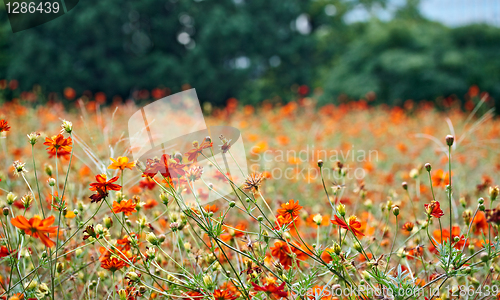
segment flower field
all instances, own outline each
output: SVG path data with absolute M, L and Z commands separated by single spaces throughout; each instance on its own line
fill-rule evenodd
M 233 155 L 230 141 L 224 137 L 210 136 L 192 143 L 192 149 L 183 153 L 173 151 L 150 159 L 141 167 L 131 156 L 127 123 L 132 114 L 148 103 L 118 102 L 104 107 L 99 95 L 79 99 L 64 105 L 54 99 L 43 105 L 35 105 L 36 95 L 27 93 L 0 106 L 0 199 L 2 207 L 0 265 L 0 299 L 311 299 L 500 299 L 499 238 L 500 211 L 498 205 L 500 123 L 487 96 L 470 95 L 464 107 L 459 100 L 449 100 L 444 107 L 407 101 L 403 107 L 371 106 L 363 100 L 334 105 L 318 106 L 315 98 L 300 98 L 286 104 L 264 103 L 258 107 L 243 105 L 233 98 L 222 108 L 204 107 L 205 121 L 210 126 L 228 125 L 240 130 L 248 165 L 248 176 L 237 180 L 215 163 L 201 167 L 199 161 L 210 158 L 208 153 L 214 149 Z M 208 203 L 206 193 L 216 191 L 221 184 L 234 191 Z M 212 183 L 200 177 L 209 168 L 218 174 Z M 180 205 L 188 194 L 197 200 L 187 208 Z M 168 127 L 183 126 L 173 119 Z

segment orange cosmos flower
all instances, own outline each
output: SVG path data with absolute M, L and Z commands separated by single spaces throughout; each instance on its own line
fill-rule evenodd
M 281 205 L 282 208 L 278 209 L 278 214 L 284 216 L 285 216 L 289 215 L 292 219 L 298 216 L 300 211 L 302 208 L 303 207 L 299 205 L 299 201 L 298 200 L 295 204 L 294 200 L 289 200 L 289 202 Z
M 425 204 L 424 206 L 428 216 L 432 216 L 439 219 L 440 217 L 444 216 L 444 212 L 442 211 L 440 207 L 440 203 L 437 201 L 433 201 L 429 204 Z
M 90 186 L 90 190 L 93 191 L 103 190 L 104 191 L 113 190 L 118 191 L 122 188 L 120 187 L 122 186 L 112 183 L 117 181 L 119 177 L 114 177 L 112 178 L 108 181 L 106 181 L 107 177 L 106 174 L 99 174 L 95 177 L 97 182 L 95 183 L 91 183 Z
M 453 226 L 452 229 L 451 237 L 452 239 L 452 243 L 454 243 L 454 248 L 458 249 L 462 249 L 464 245 L 467 246 L 469 245 L 469 241 L 468 239 L 466 243 L 466 239 L 465 236 L 460 234 L 460 227 L 458 226 Z M 441 236 L 441 230 L 437 229 L 433 231 L 433 235 L 436 240 L 440 243 L 443 241 L 446 241 L 450 239 L 450 234 L 449 229 L 443 229 L 442 234 Z M 459 241 L 455 243 L 454 241 L 455 237 L 459 237 Z
M 126 168 L 133 170 L 132 169 L 135 165 L 135 163 L 133 162 L 129 163 L 129 158 L 127 157 L 118 157 L 117 160 L 110 158 L 110 159 L 113 163 L 107 168 L 110 169 L 119 169 L 123 171 Z
M 46 137 L 44 144 L 50 147 L 46 148 L 47 151 L 51 158 L 57 155 L 58 158 L 63 157 L 67 158 L 67 156 L 71 153 L 72 145 L 72 141 L 71 137 L 66 138 L 61 134 L 56 135 L 58 136 L 53 136 L 52 138 Z
M 362 224 L 358 221 L 356 216 L 352 215 L 354 216 L 349 217 L 348 222 L 349 223 L 347 223 L 341 219 L 336 215 L 334 217 L 335 219 L 330 221 L 332 224 L 337 225 L 344 229 L 351 231 L 357 238 L 364 236 L 364 234 L 360 231 L 362 226 Z
M 15 218 L 11 219 L 11 223 L 16 227 L 22 230 L 27 234 L 40 239 L 45 246 L 50 247 L 54 246 L 56 244 L 51 240 L 49 239 L 48 234 L 57 232 L 57 226 L 49 226 L 54 223 L 55 217 L 51 216 L 43 220 L 36 216 L 28 220 L 23 216 L 18 216 Z
M 269 296 L 274 297 L 277 299 L 281 299 L 283 297 L 287 297 L 289 293 L 284 290 L 285 286 L 285 282 L 278 286 L 273 283 L 270 283 L 262 286 L 262 287 L 252 282 L 252 286 L 253 286 L 255 291 L 261 291 L 265 293 Z
M 433 185 L 434 186 L 438 187 L 441 186 L 443 187 L 449 184 L 449 174 L 447 171 L 446 174 L 443 170 L 439 169 L 433 173 L 431 177 Z
M 194 141 L 193 144 L 194 149 L 190 150 L 184 154 L 187 156 L 188 161 L 197 162 L 197 159 L 204 149 L 212 147 L 213 143 L 211 141 L 210 137 L 207 137 L 200 145 L 198 141 Z
M 106 181 L 107 177 L 106 174 L 99 174 L 97 175 L 96 176 L 96 183 L 91 183 L 89 189 L 92 191 L 96 191 L 97 193 L 90 196 L 91 202 L 92 203 L 101 201 L 103 199 L 108 196 L 108 191 L 111 190 L 120 191 L 121 187 L 122 186 L 112 183 L 117 181 L 119 177 L 114 177 L 108 181 Z
M 136 205 L 133 201 L 132 199 L 126 200 L 128 201 L 123 200 L 119 203 L 116 201 L 113 202 L 113 211 L 114 213 L 118 213 L 123 212 L 126 216 L 130 216 L 133 212 L 136 212 Z
M 414 224 L 411 222 L 406 222 L 402 227 L 402 228 L 405 232 L 409 232 L 408 233 L 412 231 L 414 227 Z
M 112 257 L 106 259 L 101 262 L 101 267 L 110 271 L 113 272 L 117 271 L 126 266 L 126 264 L 123 260 L 116 257 Z
M 23 300 L 24 298 L 24 294 L 20 293 L 15 293 L 17 294 L 13 294 L 9 299 L 10 300 Z
M 276 224 L 275 229 L 277 230 L 281 230 L 279 229 L 284 228 L 294 224 L 297 225 L 296 220 L 291 217 L 291 216 L 287 214 L 288 215 L 279 215 L 276 217 L 275 224 Z M 290 226 L 292 227 L 294 226 Z
M 5 130 L 5 132 L 9 131 L 11 127 L 7 124 L 9 123 L 3 119 L 1 119 L 0 122 L 0 132 L 4 132 Z
M 487 233 L 488 229 L 488 224 L 486 216 L 484 212 L 480 211 L 478 211 L 475 217 L 472 222 L 473 224 L 473 230 L 474 234 L 479 235 L 482 231 L 485 235 Z
M 214 300 L 235 300 L 237 297 L 231 291 L 227 290 L 216 289 L 213 293 Z

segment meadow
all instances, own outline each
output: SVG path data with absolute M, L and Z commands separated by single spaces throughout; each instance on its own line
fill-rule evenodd
M 103 93 L 79 98 L 67 93 L 67 102 L 51 99 L 44 104 L 38 104 L 39 95 L 34 91 L 20 93 L 14 98 L 5 99 L 0 109 L 0 199 L 2 207 L 0 265 L 0 299 L 217 299 L 500 299 L 499 238 L 500 212 L 498 202 L 500 122 L 494 114 L 493 101 L 485 94 L 472 89 L 464 100 L 448 98 L 439 108 L 434 103 L 406 101 L 404 107 L 373 106 L 366 100 L 318 106 L 315 97 L 298 97 L 287 103 L 265 101 L 259 106 L 244 105 L 231 98 L 225 107 L 203 106 L 206 123 L 211 126 L 228 125 L 240 129 L 248 165 L 248 177 L 236 180 L 215 163 L 209 167 L 219 172 L 217 184 L 224 184 L 234 191 L 206 204 L 203 188 L 214 191 L 213 185 L 200 179 L 204 170 L 197 162 L 214 149 L 232 154 L 229 141 L 214 136 L 195 142 L 190 153 L 168 153 L 150 160 L 145 167 L 137 167 L 130 153 L 127 123 L 130 116 L 144 105 L 164 95 L 157 91 L 139 101 L 118 101 L 104 106 Z M 197 200 L 187 209 L 180 204 L 187 194 Z M 172 121 L 171 126 L 183 126 Z

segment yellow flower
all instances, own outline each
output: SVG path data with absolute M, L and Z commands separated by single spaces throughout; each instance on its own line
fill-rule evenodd
M 117 160 L 110 158 L 111 162 L 112 161 L 114 162 L 107 168 L 110 169 L 118 169 L 123 170 L 126 168 L 132 169 L 135 165 L 135 163 L 133 162 L 129 163 L 129 161 L 128 157 L 118 157 Z

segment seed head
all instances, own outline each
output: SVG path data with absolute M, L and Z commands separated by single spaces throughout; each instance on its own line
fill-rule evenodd
M 247 177 L 245 182 L 243 186 L 243 189 L 248 190 L 246 191 L 258 192 L 259 189 L 263 181 L 264 177 L 262 173 L 258 173 L 254 172 Z

